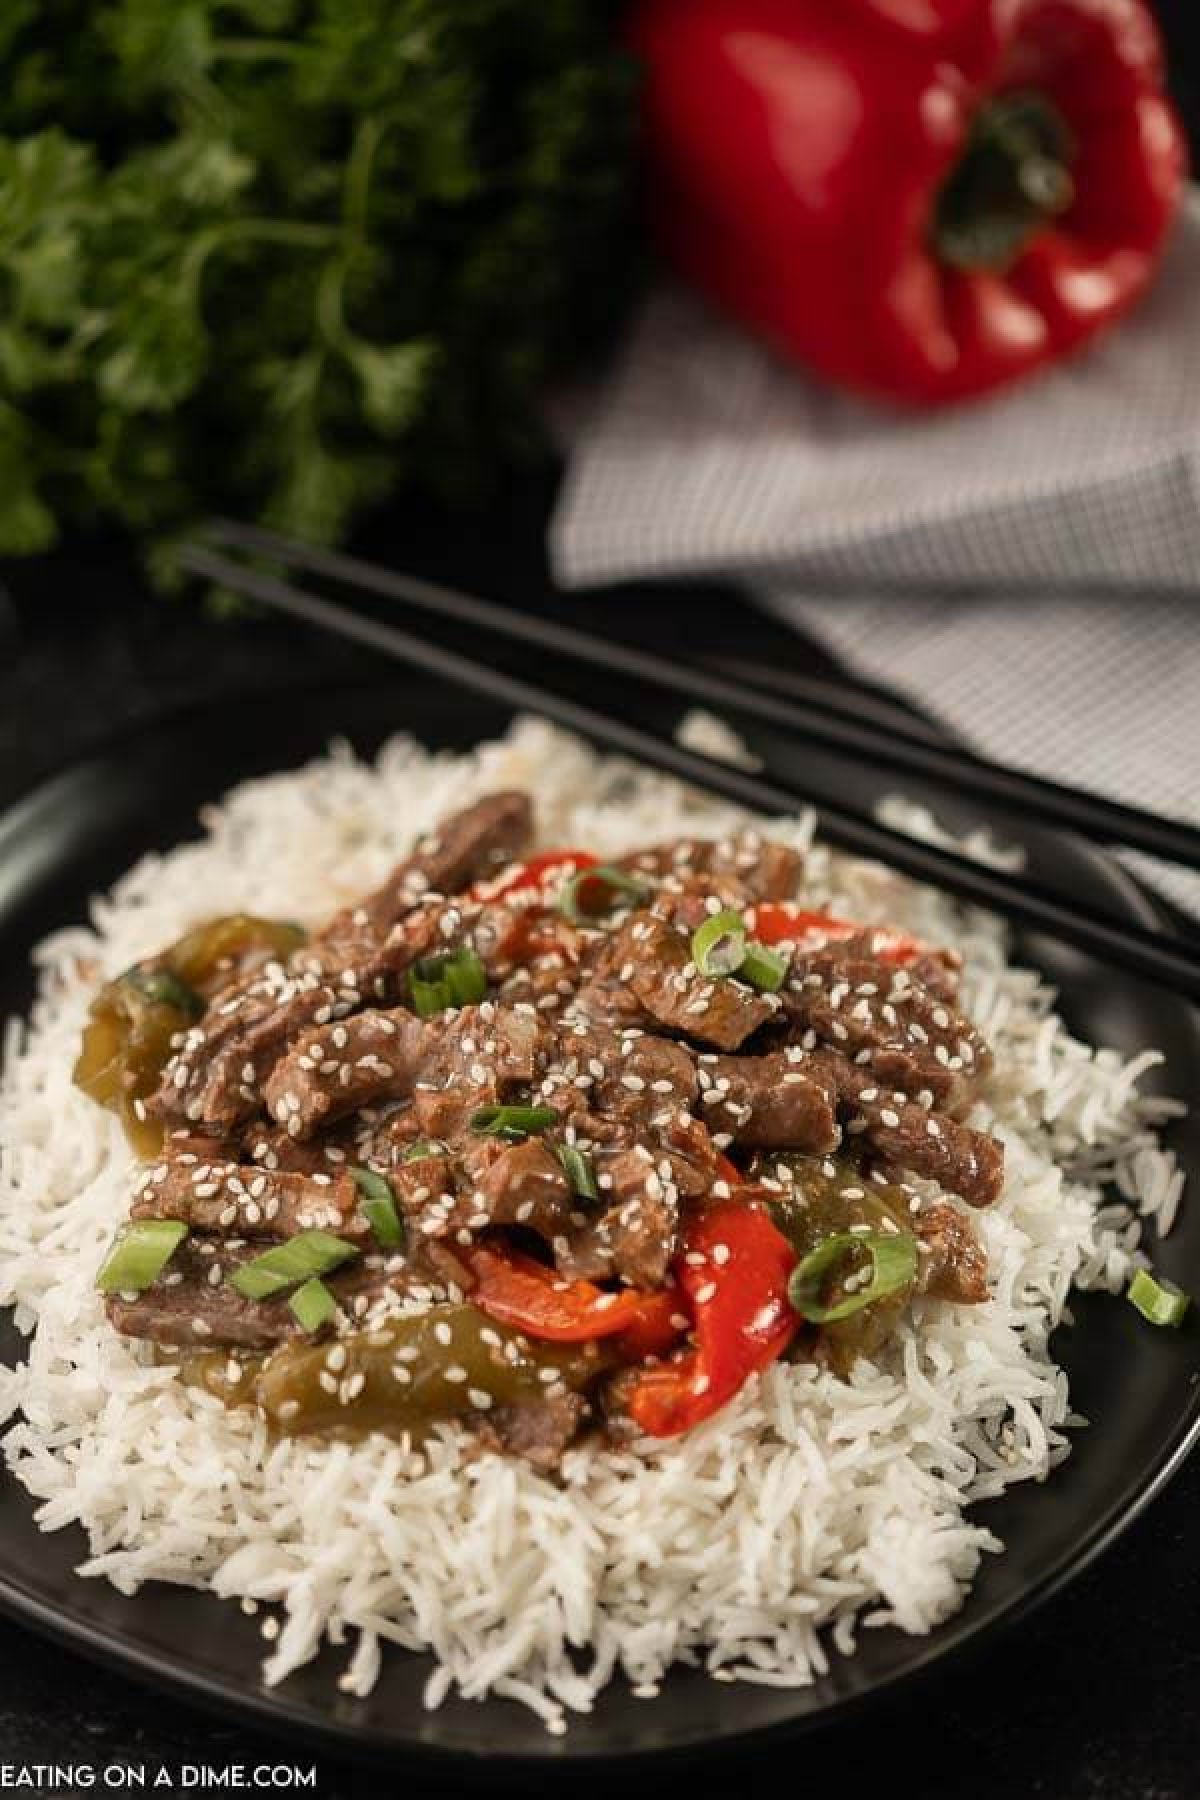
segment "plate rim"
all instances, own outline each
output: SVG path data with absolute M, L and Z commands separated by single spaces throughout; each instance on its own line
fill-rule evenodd
M 286 1687 L 237 1689 L 206 1670 L 168 1662 L 130 1639 L 118 1626 L 83 1619 L 0 1570 L 0 1613 L 97 1663 L 114 1665 L 140 1683 L 172 1694 L 210 1714 L 301 1738 L 305 1743 L 368 1765 L 408 1758 L 425 1766 L 476 1774 L 495 1762 L 511 1773 L 543 1771 L 557 1763 L 584 1772 L 640 1761 L 681 1764 L 712 1750 L 755 1747 L 832 1728 L 926 1679 L 946 1656 L 965 1661 L 1011 1631 L 1085 1572 L 1130 1528 L 1176 1476 L 1200 1440 L 1200 1379 L 1194 1379 L 1186 1401 L 1144 1473 L 1132 1479 L 1054 1567 L 976 1621 L 961 1610 L 924 1635 L 905 1665 L 876 1679 L 870 1687 L 833 1695 L 823 1707 L 775 1722 L 718 1728 L 682 1741 L 646 1745 L 615 1741 L 605 1745 L 573 1749 L 570 1735 L 547 1738 L 535 1751 L 473 1745 L 469 1737 L 452 1745 L 360 1721 L 318 1717 L 308 1705 L 289 1700 Z M 179 729 L 199 714 L 219 715 L 225 702 L 205 699 L 165 707 L 130 722 L 48 772 L 0 805 L 0 847 L 87 772 L 123 754 L 148 734 Z M 1165 904 L 1108 851 L 1065 832 L 1055 834 L 1104 867 L 1132 915 L 1179 938 L 1183 936 Z M 338 680 L 338 693 L 379 687 L 380 680 Z M 263 700 L 285 703 L 301 691 L 263 693 Z M 37 1502 L 22 1488 L 18 1501 L 32 1512 Z M 172 844 L 184 841 L 193 816 Z M 146 1583 L 168 1591 L 172 1583 Z M 330 690 L 314 682 L 323 697 Z

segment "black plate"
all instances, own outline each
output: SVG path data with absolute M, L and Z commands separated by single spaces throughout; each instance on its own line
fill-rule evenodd
M 513 1703 L 450 1701 L 431 1715 L 420 1706 L 428 1659 L 392 1652 L 374 1694 L 364 1702 L 341 1696 L 334 1685 L 345 1655 L 327 1653 L 270 1693 L 258 1685 L 261 1637 L 232 1603 L 157 1584 L 126 1600 L 104 1582 L 79 1580 L 72 1572 L 85 1551 L 81 1532 L 37 1533 L 28 1496 L 10 1477 L 0 1489 L 0 1606 L 80 1650 L 218 1708 L 362 1755 L 420 1754 L 561 1761 L 696 1749 L 749 1734 L 796 1730 L 834 1718 L 1029 1612 L 1110 1543 L 1178 1467 L 1200 1431 L 1196 1328 L 1155 1333 L 1122 1302 L 1086 1295 L 1076 1300 L 1076 1327 L 1060 1334 L 1055 1347 L 1071 1378 L 1074 1403 L 1094 1424 L 1076 1437 L 1073 1456 L 1046 1487 L 1020 1487 L 977 1512 L 1009 1544 L 1006 1555 L 987 1559 L 966 1608 L 928 1638 L 911 1638 L 890 1630 L 865 1633 L 860 1651 L 813 1688 L 793 1691 L 717 1684 L 688 1671 L 672 1672 L 657 1702 L 636 1701 L 619 1682 L 562 1738 L 552 1738 Z M 239 778 L 302 762 L 338 733 L 366 752 L 396 728 L 457 748 L 502 728 L 504 716 L 429 685 L 397 682 L 184 714 L 130 736 L 48 783 L 0 818 L 0 1017 L 29 1003 L 29 948 L 46 931 L 83 916 L 88 897 L 145 851 L 195 836 L 197 808 Z M 1152 1042 L 1167 1052 L 1166 1090 L 1188 1094 L 1200 1071 L 1197 1016 L 1180 1002 L 1042 941 L 1020 946 L 1058 981 L 1073 1030 L 1131 1053 Z M 1068 838 L 1022 833 L 1037 874 L 1124 917 L 1159 923 L 1153 906 L 1112 861 Z M 1168 1274 L 1193 1288 L 1200 1261 L 1200 1209 L 1193 1201 L 1155 1262 Z M 769 744 L 777 764 L 829 784 L 833 770 L 776 742 Z M 1192 1123 L 1174 1137 L 1192 1176 L 1200 1169 L 1200 1131 Z M 871 794 L 860 773 L 840 769 L 832 789 L 863 805 Z M 3 1349 L 11 1361 L 20 1351 L 11 1326 Z M 978 822 L 944 808 L 951 824 Z

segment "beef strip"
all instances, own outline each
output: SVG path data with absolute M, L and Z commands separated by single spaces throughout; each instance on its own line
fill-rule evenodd
M 458 1140 L 469 1131 L 471 1117 L 479 1108 L 499 1102 L 500 1090 L 496 1083 L 489 1081 L 474 1087 L 466 1083 L 430 1084 L 418 1089 L 413 1096 L 413 1116 L 421 1137 L 439 1140 Z
M 842 1138 L 836 1115 L 837 1088 L 829 1072 L 806 1061 L 803 1053 L 792 1050 L 753 1056 L 703 1056 L 698 1062 L 701 1108 L 710 1130 L 729 1134 L 734 1142 L 746 1147 L 779 1148 L 822 1154 L 837 1148 Z
M 417 1237 L 415 1247 L 442 1239 L 468 1246 L 481 1232 L 497 1226 L 526 1228 L 551 1243 L 572 1225 L 572 1194 L 562 1164 L 547 1145 L 536 1137 L 510 1145 L 496 1139 L 481 1138 L 460 1148 L 457 1158 L 441 1152 L 412 1158 L 391 1170 L 389 1177 L 399 1205 Z
M 419 841 L 410 855 L 395 869 L 381 887 L 335 920 L 327 935 L 335 938 L 346 922 L 355 932 L 366 926 L 383 933 L 430 892 L 451 896 L 513 861 L 527 849 L 532 839 L 533 822 L 530 796 L 520 791 L 501 791 L 487 796 L 445 819 Z
M 404 1010 L 368 1010 L 304 1033 L 273 1069 L 264 1092 L 270 1114 L 295 1138 L 306 1139 L 336 1119 L 367 1106 L 407 1097 L 422 1090 L 435 1096 L 445 1094 L 459 1113 L 464 1092 L 470 1094 L 472 1108 L 486 1103 L 506 1085 L 531 1081 L 535 1072 L 534 1053 L 540 1031 L 536 1015 L 487 1002 L 422 1020 Z M 423 1131 L 446 1137 L 445 1122 L 424 1116 L 418 1106 Z
M 265 1350 L 305 1334 L 290 1307 L 287 1294 L 260 1301 L 244 1298 L 228 1279 L 239 1266 L 263 1252 L 263 1242 L 192 1234 L 180 1246 L 157 1281 L 134 1298 L 111 1294 L 105 1304 L 110 1323 L 122 1334 L 177 1347 L 204 1349 Z M 344 1312 L 358 1323 L 369 1323 L 372 1308 L 395 1295 L 424 1287 L 426 1272 L 400 1256 L 369 1253 L 324 1278 Z
M 105 1306 L 111 1324 L 124 1335 L 149 1339 L 160 1344 L 201 1349 L 225 1346 L 247 1350 L 264 1350 L 302 1333 L 285 1297 L 259 1301 L 245 1299 L 227 1279 L 239 1266 L 261 1252 L 262 1244 L 248 1245 L 244 1240 L 191 1236 L 181 1244 L 158 1279 L 135 1297 L 109 1295 Z
M 451 901 L 432 896 L 415 905 L 387 931 L 380 932 L 369 925 L 324 934 L 298 950 L 292 960 L 292 969 L 320 982 L 345 986 L 356 998 L 357 1005 L 391 1002 L 400 996 L 404 975 L 415 959 L 442 947 L 438 931 L 443 919 L 451 915 L 456 923 L 460 915 Z
M 465 1169 L 446 1151 L 412 1158 L 394 1167 L 388 1177 L 406 1224 L 408 1257 L 414 1270 L 445 1286 L 469 1291 L 474 1277 L 459 1253 L 494 1223 L 487 1198 L 472 1185 Z M 495 1141 L 478 1146 L 477 1170 L 481 1175 L 498 1168 L 492 1200 L 502 1211 L 518 1211 L 528 1201 L 533 1209 L 527 1219 L 511 1221 L 537 1229 L 553 1224 L 554 1193 L 538 1191 L 530 1164 L 525 1164 L 527 1182 L 522 1193 L 518 1164 L 504 1170 L 506 1147 Z
M 235 1136 L 216 1136 L 182 1128 L 165 1134 L 162 1152 L 163 1158 L 177 1158 L 184 1162 L 202 1163 L 238 1162 L 242 1155 L 239 1139 Z
M 957 1005 L 961 972 L 961 958 L 955 953 L 948 950 L 930 950 L 917 955 L 907 966 L 910 976 L 938 1000 L 950 1007 Z
M 325 933 L 296 953 L 288 970 L 276 962 L 218 994 L 166 1070 L 150 1108 L 165 1118 L 199 1122 L 228 1132 L 258 1111 L 261 1085 L 293 1039 L 307 1026 L 343 1017 L 368 1002 L 397 998 L 399 979 L 414 959 L 454 937 L 444 928 L 451 909 L 443 902 L 419 906 L 431 889 L 451 893 L 509 860 L 528 843 L 532 828 L 528 796 L 503 793 L 489 796 L 447 821 L 427 839 L 374 896 L 337 916 Z
M 899 966 L 905 968 L 910 976 L 938 1000 L 952 1006 L 956 1003 L 963 959 L 956 952 L 941 948 L 921 949 L 907 961 L 900 962 L 888 952 L 895 939 L 894 929 L 886 927 L 868 927 L 830 947 L 838 953 L 852 960 L 867 960 L 881 963 L 889 972 Z
M 760 993 L 735 979 L 711 979 L 700 974 L 692 961 L 689 933 L 654 913 L 634 913 L 617 934 L 611 953 L 609 969 L 660 1026 L 731 1052 L 780 1011 L 781 1002 L 777 995 Z
M 263 1090 L 268 1113 L 292 1138 L 307 1140 L 319 1129 L 367 1105 L 403 1097 L 414 1087 L 427 1039 L 425 1024 L 410 1011 L 369 1009 L 339 1021 L 319 1025 L 302 1033 L 272 1069 Z
M 551 1017 L 574 1002 L 581 977 L 581 970 L 595 959 L 604 942 L 599 933 L 587 933 L 558 918 L 529 925 L 527 915 L 514 908 L 494 947 L 481 953 L 486 969 L 497 984 L 496 999 L 505 1004 L 530 1004 L 542 1015 Z
M 557 1267 L 568 1276 L 597 1280 L 615 1277 L 642 1288 L 661 1286 L 677 1242 L 680 1199 L 697 1199 L 709 1191 L 716 1176 L 716 1154 L 709 1133 L 692 1115 L 699 1086 L 694 1055 L 677 1042 L 633 1029 L 613 1030 L 573 1011 L 556 1035 L 537 1097 L 558 1109 L 567 1137 L 592 1158 L 602 1210 L 552 1240 Z
M 498 907 L 486 909 L 477 901 L 439 899 L 417 907 L 382 939 L 369 936 L 354 948 L 334 942 L 322 942 L 298 952 L 293 962 L 306 982 L 318 982 L 317 991 L 333 998 L 330 1007 L 311 1007 L 305 1017 L 293 1006 L 265 1023 L 256 1034 L 264 1042 L 253 1063 L 241 1066 L 231 1052 L 214 1068 L 210 1086 L 229 1086 L 241 1076 L 254 1075 L 247 1088 L 238 1090 L 241 1104 L 251 1105 L 254 1085 L 266 1090 L 284 1057 L 296 1048 L 301 1031 L 310 1024 L 337 1024 L 357 1016 L 360 1010 L 391 1007 L 407 999 L 406 974 L 421 957 L 469 947 L 479 955 L 490 981 L 501 979 L 511 971 L 511 961 L 501 946 L 510 933 L 511 916 Z M 368 1070 L 363 1105 L 370 1102 L 371 1084 Z
M 907 1171 L 936 1182 L 974 1207 L 986 1207 L 997 1199 L 1003 1187 L 1004 1167 L 1003 1146 L 995 1139 L 908 1099 L 905 1093 L 881 1089 L 870 1070 L 830 1052 L 816 1052 L 807 1063 L 836 1084 L 847 1135 L 868 1145 L 876 1158 L 887 1170 Z
M 595 1025 L 619 1031 L 634 1030 L 657 1031 L 659 1023 L 644 1006 L 629 984 L 625 964 L 610 969 L 606 963 L 588 970 L 569 1002 L 569 1016 L 574 1019 L 584 1019 Z
M 520 913 L 498 902 L 489 905 L 468 896 L 422 898 L 382 936 L 368 927 L 349 937 L 316 939 L 293 956 L 293 969 L 346 989 L 362 1005 L 399 1002 L 405 998 L 407 972 L 418 959 L 457 949 L 471 949 L 479 956 L 490 980 L 501 980 L 512 971 L 512 954 Z
M 423 1134 L 443 1139 L 460 1137 L 468 1128 L 470 1116 L 477 1108 L 502 1102 L 515 1089 L 523 1089 L 535 1080 L 544 1031 L 535 1013 L 522 1007 L 500 1007 L 489 1001 L 425 1022 L 429 1040 L 421 1061 L 413 1096 L 414 1111 Z
M 204 1162 L 185 1152 L 155 1166 L 136 1195 L 130 1217 L 180 1220 L 201 1231 L 222 1231 L 246 1237 L 287 1237 L 318 1228 L 355 1242 L 366 1237 L 370 1229 L 358 1210 L 356 1184 L 347 1172 L 308 1175 L 270 1171 L 233 1162 Z
M 468 1416 L 477 1439 L 488 1449 L 521 1457 L 536 1468 L 548 1472 L 556 1470 L 591 1409 L 582 1394 L 563 1389 L 526 1404 L 498 1407 Z
M 232 1159 L 250 1161 L 262 1168 L 272 1171 L 305 1175 L 338 1174 L 350 1163 L 367 1160 L 356 1154 L 355 1133 L 348 1119 L 321 1137 L 303 1142 L 291 1136 L 284 1127 L 257 1119 L 250 1122 L 241 1132 L 239 1153 Z
M 968 1104 L 977 1081 L 991 1066 L 990 1051 L 973 1025 L 930 993 L 908 970 L 847 954 L 842 949 L 815 953 L 799 961 L 784 991 L 784 1003 L 794 1030 L 804 1045 L 827 1044 L 869 1070 L 890 1088 L 900 1088 L 914 1098 L 927 1092 L 942 1110 L 957 1112 Z
M 795 896 L 803 871 L 802 853 L 761 836 L 756 830 L 746 830 L 731 838 L 718 841 L 682 839 L 647 848 L 622 858 L 619 865 L 634 873 L 668 883 L 686 881 L 689 876 L 708 874 L 736 879 L 752 900 L 782 900 Z
M 350 1157 L 353 1162 L 387 1172 L 407 1161 L 418 1147 L 428 1143 L 429 1135 L 421 1130 L 412 1105 L 403 1102 L 396 1105 L 367 1108 L 342 1123 L 341 1131 L 350 1139 Z M 319 1137 L 311 1142 L 318 1148 L 325 1140 Z
M 649 1154 L 638 1155 L 645 1147 L 636 1145 L 609 1164 L 615 1191 L 625 1196 L 554 1245 L 557 1267 L 564 1276 L 599 1281 L 616 1278 L 642 1290 L 664 1286 L 677 1244 L 679 1211 L 677 1193 L 672 1182 L 664 1182 Z
M 448 1152 L 431 1150 L 428 1154 L 411 1155 L 388 1172 L 388 1178 L 398 1204 L 404 1215 L 419 1227 L 431 1201 L 438 1203 L 438 1210 L 448 1210 L 453 1203 L 456 1192 L 455 1164 Z
M 543 1141 L 533 1139 L 503 1147 L 490 1140 L 464 1159 L 466 1175 L 471 1184 L 465 1203 L 469 1207 L 468 1228 L 477 1231 L 491 1225 L 529 1228 L 550 1243 L 569 1229 L 573 1210 L 572 1191 L 562 1164 Z
M 292 978 L 273 966 L 277 974 L 262 977 L 223 1000 L 214 1001 L 201 1021 L 186 1033 L 182 1046 L 166 1067 L 160 1085 L 148 1108 L 168 1120 L 184 1120 L 221 1134 L 235 1130 L 261 1108 L 261 1082 L 295 1036 L 311 1023 L 338 1019 L 362 1003 L 356 991 L 319 982 L 312 974 Z
M 958 1303 L 980 1303 L 988 1298 L 987 1256 L 961 1212 L 948 1202 L 935 1202 L 925 1207 L 913 1217 L 913 1228 L 918 1238 L 921 1254 L 917 1288 L 935 1299 Z
M 566 1122 L 572 1123 L 586 1137 L 599 1142 L 630 1141 L 639 1134 L 654 1139 L 692 1105 L 697 1091 L 696 1071 L 691 1055 L 681 1044 L 637 1030 L 615 1030 L 572 1013 L 553 1037 L 543 1059 L 542 1079 L 535 1098 L 555 1107 Z
M 431 1034 L 432 1042 L 419 1078 L 421 1083 L 447 1083 L 463 1078 L 478 1086 L 490 1080 L 499 1085 L 531 1082 L 536 1074 L 537 1058 L 543 1035 L 540 1022 L 525 1008 L 505 1008 L 486 1001 L 475 1008 L 465 1006 L 452 1015 L 443 1015 L 443 1025 Z

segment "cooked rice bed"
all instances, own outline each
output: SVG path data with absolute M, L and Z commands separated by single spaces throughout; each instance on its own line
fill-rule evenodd
M 1068 1453 L 1069 1393 L 1046 1345 L 1074 1282 L 1121 1288 L 1138 1256 L 1139 1212 L 1169 1227 L 1182 1178 L 1153 1135 L 1169 1106 L 1137 1097 L 1136 1079 L 1158 1058 L 1149 1052 L 1132 1064 L 1071 1040 L 1032 973 L 1006 966 L 1002 926 L 878 869 L 813 848 L 806 889 L 815 903 L 867 922 L 895 922 L 965 955 L 964 1005 L 996 1047 L 997 1069 L 974 1121 L 1005 1140 L 1008 1177 L 1003 1200 L 974 1221 L 987 1250 L 994 1294 L 982 1307 L 924 1306 L 874 1366 L 860 1364 L 849 1382 L 806 1364 L 778 1365 L 700 1430 L 637 1454 L 585 1445 L 568 1453 L 561 1484 L 478 1446 L 449 1425 L 419 1456 L 382 1437 L 354 1446 L 305 1440 L 271 1443 L 253 1411 L 229 1412 L 110 1330 L 92 1284 L 97 1264 L 126 1208 L 134 1166 L 117 1124 L 69 1084 L 78 1035 L 97 983 L 205 917 L 238 909 L 316 922 L 381 879 L 419 833 L 450 809 L 499 786 L 533 790 L 543 844 L 587 844 L 605 855 L 680 834 L 721 836 L 746 815 L 608 758 L 539 723 L 525 721 L 469 757 L 441 756 L 395 739 L 369 767 L 339 748 L 326 760 L 241 787 L 205 816 L 205 839 L 141 861 L 93 910 L 92 927 L 59 932 L 38 950 L 43 982 L 30 1031 L 11 1028 L 0 1092 L 0 1295 L 32 1334 L 27 1366 L 0 1376 L 4 1414 L 24 1412 L 4 1441 L 10 1467 L 39 1502 L 43 1529 L 81 1523 L 92 1548 L 81 1573 L 106 1576 L 125 1593 L 158 1578 L 279 1606 L 263 1674 L 274 1683 L 349 1629 L 355 1644 L 342 1686 L 365 1695 L 377 1677 L 384 1640 L 435 1653 L 428 1704 L 450 1691 L 521 1699 L 557 1731 L 619 1671 L 648 1695 L 674 1660 L 698 1661 L 716 1677 L 803 1686 L 826 1670 L 830 1646 L 850 1652 L 859 1623 L 926 1633 L 960 1606 L 983 1553 L 1002 1547 L 964 1508 L 1018 1480 L 1041 1479 Z M 772 835 L 805 847 L 809 823 L 770 821 Z M 1102 1192 L 1115 1177 L 1124 1200 Z

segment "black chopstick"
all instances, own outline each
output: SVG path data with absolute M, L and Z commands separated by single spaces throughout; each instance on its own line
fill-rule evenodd
M 794 787 L 713 760 L 564 695 L 306 591 L 200 545 L 185 545 L 178 556 L 183 568 L 271 608 L 368 647 L 510 708 L 538 713 L 587 738 L 736 803 L 766 814 L 790 813 L 810 802 Z M 1139 925 L 1117 923 L 1075 907 L 1048 889 L 1021 881 L 943 849 L 887 829 L 866 816 L 823 804 L 816 809 L 821 835 L 844 849 L 888 863 L 901 872 L 1041 931 L 1200 1003 L 1200 954 Z
M 396 599 L 431 613 L 553 651 L 606 671 L 650 682 L 688 699 L 785 727 L 796 738 L 932 782 L 960 796 L 992 803 L 1108 844 L 1119 844 L 1200 870 L 1200 830 L 1175 820 L 1012 769 L 935 740 L 915 722 L 911 727 L 857 716 L 833 698 L 827 685 L 789 670 L 788 693 L 748 685 L 730 670 L 716 672 L 671 661 L 647 651 L 375 565 L 346 554 L 302 543 L 259 527 L 219 518 L 204 529 L 207 542 L 274 559 L 294 570 L 328 578 L 376 595 Z

